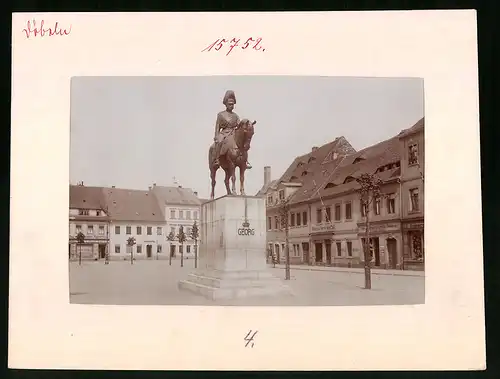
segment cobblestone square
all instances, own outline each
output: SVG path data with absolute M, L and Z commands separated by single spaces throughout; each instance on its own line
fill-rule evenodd
M 101 261 L 84 261 L 80 267 L 77 262 L 70 262 L 70 303 L 87 304 L 130 305 L 220 305 L 279 306 L 388 305 L 421 304 L 425 302 L 424 275 L 417 273 L 403 274 L 372 273 L 372 290 L 364 290 L 364 276 L 361 271 L 344 271 L 327 268 L 323 269 L 311 270 L 307 266 L 291 269 L 291 281 L 284 281 L 292 288 L 293 296 L 242 299 L 236 301 L 214 302 L 189 292 L 178 290 L 177 285 L 179 280 L 185 279 L 194 269 L 194 259 L 184 260 L 184 267 L 180 267 L 180 260 L 176 259 L 170 267 L 168 260 L 136 260 L 132 266 L 129 261 L 111 261 L 108 266 Z M 269 270 L 277 277 L 284 278 L 284 268 L 269 266 Z

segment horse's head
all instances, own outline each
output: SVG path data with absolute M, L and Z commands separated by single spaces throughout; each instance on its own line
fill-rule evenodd
M 251 141 L 254 133 L 254 126 L 256 123 L 256 121 L 250 122 L 247 118 L 240 121 L 238 126 L 237 133 L 239 138 L 236 138 L 236 142 L 239 148 L 248 151 L 250 148 Z

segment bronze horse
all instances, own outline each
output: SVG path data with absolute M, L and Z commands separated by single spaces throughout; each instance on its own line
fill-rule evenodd
M 219 160 L 219 164 L 215 164 L 214 149 L 213 143 L 209 150 L 209 165 L 211 181 L 211 191 L 210 198 L 213 199 L 216 182 L 216 173 L 221 166 L 225 173 L 225 178 L 224 182 L 226 187 L 227 194 L 232 195 L 236 193 L 236 188 L 235 184 L 236 178 L 235 172 L 237 167 L 239 168 L 240 180 L 240 194 L 245 196 L 244 183 L 245 173 L 247 166 L 248 152 L 254 132 L 254 126 L 257 121 L 251 122 L 247 119 L 243 119 L 227 138 L 221 142 L 221 147 Z M 229 182 L 230 178 L 232 182 L 232 190 L 230 187 Z

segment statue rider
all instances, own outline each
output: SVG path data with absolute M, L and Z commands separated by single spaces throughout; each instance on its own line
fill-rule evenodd
M 223 103 L 226 107 L 226 110 L 222 111 L 217 114 L 214 139 L 215 144 L 214 148 L 215 154 L 215 160 L 214 164 L 219 165 L 219 160 L 221 147 L 224 140 L 226 138 L 230 135 L 239 124 L 240 120 L 239 117 L 233 110 L 236 103 L 235 93 L 231 90 L 227 90 L 223 99 Z M 247 169 L 253 168 L 247 160 Z

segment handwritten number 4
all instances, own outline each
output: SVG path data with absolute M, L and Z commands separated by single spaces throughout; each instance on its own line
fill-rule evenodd
M 248 347 L 251 342 L 250 348 L 251 346 L 253 349 L 254 343 L 254 338 L 258 331 L 253 332 L 253 334 L 252 335 L 252 330 L 250 330 L 247 335 L 246 335 L 244 339 L 246 342 L 245 347 Z

